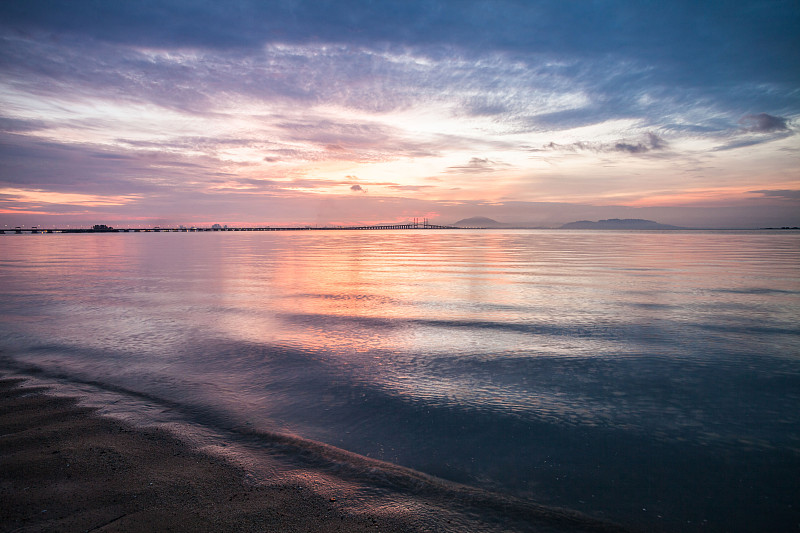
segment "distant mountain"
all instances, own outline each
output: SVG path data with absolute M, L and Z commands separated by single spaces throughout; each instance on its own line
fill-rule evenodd
M 490 218 L 484 217 L 473 217 L 471 218 L 464 219 L 457 221 L 452 225 L 460 227 L 485 228 L 496 228 L 509 227 L 509 224 L 499 222 Z
M 677 226 L 668 225 L 649 220 L 639 219 L 608 219 L 595 222 L 583 220 L 562 225 L 560 229 L 620 229 L 643 230 L 656 230 L 685 229 Z

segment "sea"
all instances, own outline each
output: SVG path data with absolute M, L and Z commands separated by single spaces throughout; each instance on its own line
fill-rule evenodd
M 204 449 L 245 466 L 254 482 L 279 477 L 334 492 L 356 512 L 405 514 L 434 531 L 529 531 L 540 527 L 526 517 L 552 509 L 574 518 L 613 522 L 633 531 L 797 531 L 800 526 L 800 231 L 716 231 L 416 230 L 44 234 L 0 235 L 0 374 L 29 378 L 134 424 L 164 428 Z

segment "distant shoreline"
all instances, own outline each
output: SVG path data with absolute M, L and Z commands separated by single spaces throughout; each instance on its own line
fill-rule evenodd
M 170 227 L 128 228 L 117 228 L 105 226 L 101 228 L 24 228 L 20 227 L 12 229 L 0 230 L 0 234 L 48 234 L 63 233 L 67 234 L 86 233 L 163 233 L 224 232 L 247 231 L 304 231 L 327 230 L 393 230 L 416 229 L 423 230 L 464 229 L 453 226 L 409 223 L 407 224 L 381 224 L 365 226 L 325 226 L 321 227 L 307 226 L 286 227 L 274 226 L 239 227 Z
M 83 234 L 106 233 L 190 233 L 213 232 L 244 232 L 309 231 L 368 231 L 391 230 L 530 230 L 561 231 L 595 231 L 604 232 L 635 231 L 671 232 L 698 231 L 799 231 L 800 227 L 724 228 L 669 228 L 665 229 L 651 228 L 571 228 L 557 227 L 553 228 L 541 227 L 478 227 L 467 227 L 431 225 L 416 227 L 412 224 L 391 225 L 387 224 L 368 226 L 320 226 L 274 227 L 270 226 L 248 227 L 228 227 L 222 228 L 200 227 L 183 228 L 179 227 L 119 228 L 98 229 L 88 228 L 17 228 L 0 230 L 0 235 L 39 234 Z

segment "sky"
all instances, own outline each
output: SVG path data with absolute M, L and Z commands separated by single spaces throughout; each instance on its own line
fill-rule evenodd
M 161 225 L 350 225 L 426 218 L 445 225 L 466 217 L 487 216 L 502 222 L 548 227 L 582 219 L 643 218 L 680 226 L 716 228 L 800 226 L 800 5 L 796 1 L 597 1 L 344 0 L 334 1 L 178 0 L 8 0 L 0 3 L 0 226 L 66 227 L 103 223 L 119 227 Z

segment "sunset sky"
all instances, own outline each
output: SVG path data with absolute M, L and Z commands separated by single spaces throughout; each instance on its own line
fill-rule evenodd
M 512 223 L 553 226 L 579 219 L 641 218 L 690 227 L 800 226 L 800 3 L 796 1 L 350 1 L 154 1 L 6 0 L 0 4 L 0 225 L 228 225 L 350 224 L 403 221 L 418 216 L 443 224 L 476 215 Z

